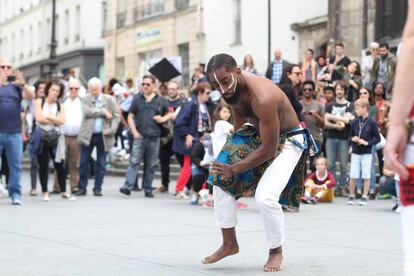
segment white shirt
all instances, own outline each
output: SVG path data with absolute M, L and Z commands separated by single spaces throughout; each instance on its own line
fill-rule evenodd
M 214 128 L 214 132 L 210 135 L 212 136 L 213 152 L 214 158 L 217 158 L 219 154 L 226 142 L 228 137 L 231 133 L 231 131 L 233 127 L 233 125 L 226 121 L 222 120 L 218 120 L 215 124 Z
M 81 104 L 79 97 L 77 97 L 73 100 L 69 97 L 65 100 L 64 104 L 65 108 L 65 115 L 64 134 L 70 136 L 76 136 L 79 134 L 82 121 L 83 118 L 83 114 Z

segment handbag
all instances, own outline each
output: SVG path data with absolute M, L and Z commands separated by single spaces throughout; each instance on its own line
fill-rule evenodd
M 385 138 L 382 134 L 381 132 L 379 133 L 380 137 L 380 141 L 375 145 L 376 149 L 377 150 L 381 150 L 385 147 L 386 143 L 386 139 Z
M 42 142 L 52 147 L 57 146 L 60 134 L 56 129 L 46 130 L 42 129 Z

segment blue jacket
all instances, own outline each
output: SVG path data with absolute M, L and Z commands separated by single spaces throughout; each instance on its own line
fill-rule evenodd
M 363 139 L 368 142 L 367 146 L 360 145 L 352 141 L 352 152 L 356 154 L 371 154 L 371 150 L 372 146 L 376 144 L 380 141 L 380 137 L 378 128 L 376 122 L 371 118 L 363 119 L 360 117 L 356 117 L 351 123 L 351 138 L 357 136 Z
M 185 147 L 185 140 L 187 135 L 190 134 L 196 139 L 198 138 L 198 126 L 199 106 L 197 100 L 197 98 L 193 96 L 191 100 L 185 104 L 182 110 L 178 114 L 175 122 L 173 142 L 173 151 L 180 154 L 184 155 L 191 156 L 192 148 L 194 147 L 188 148 Z

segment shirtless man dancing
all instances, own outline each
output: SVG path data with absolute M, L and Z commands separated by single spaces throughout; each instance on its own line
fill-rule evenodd
M 299 160 L 304 150 L 305 138 L 300 132 L 299 121 L 288 99 L 282 91 L 269 80 L 239 69 L 234 58 L 226 54 L 219 54 L 212 57 L 208 63 L 207 70 L 208 77 L 213 87 L 221 93 L 227 103 L 231 105 L 234 117 L 234 130 L 238 130 L 247 122 L 251 123 L 259 130 L 262 143 L 257 149 L 248 155 L 244 160 L 231 164 L 213 163 L 212 172 L 219 175 L 224 179 L 256 167 L 275 156 L 279 143 L 280 133 L 286 133 L 288 138 L 289 132 L 293 133 L 286 141 L 282 151 L 266 170 L 257 185 L 255 196 L 265 228 L 270 250 L 268 260 L 264 267 L 264 272 L 281 271 L 283 258 L 282 253 L 282 244 L 284 240 L 284 217 L 281 206 L 278 202 L 279 198 Z M 239 250 L 235 229 L 237 223 L 235 198 L 224 191 L 219 186 L 213 186 L 216 223 L 221 228 L 223 239 L 223 244 L 215 253 L 203 260 L 204 265 L 214 263 L 227 256 L 237 254 Z

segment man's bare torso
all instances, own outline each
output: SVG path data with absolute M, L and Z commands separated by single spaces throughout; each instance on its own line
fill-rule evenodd
M 246 83 L 246 89 L 240 91 L 240 100 L 235 104 L 231 105 L 233 110 L 234 116 L 236 122 L 240 121 L 244 123 L 251 123 L 257 128 L 259 128 L 260 119 L 255 111 L 256 110 L 261 108 L 260 99 L 273 101 L 276 100 L 276 104 L 275 108 L 278 112 L 274 114 L 279 117 L 280 132 L 288 131 L 298 126 L 299 122 L 293 108 L 288 99 L 280 88 L 279 88 L 270 81 L 266 79 L 244 71 L 243 70 L 242 75 Z M 242 126 L 236 124 L 235 127 L 238 128 Z M 266 89 L 255 89 L 258 87 L 264 88 Z

